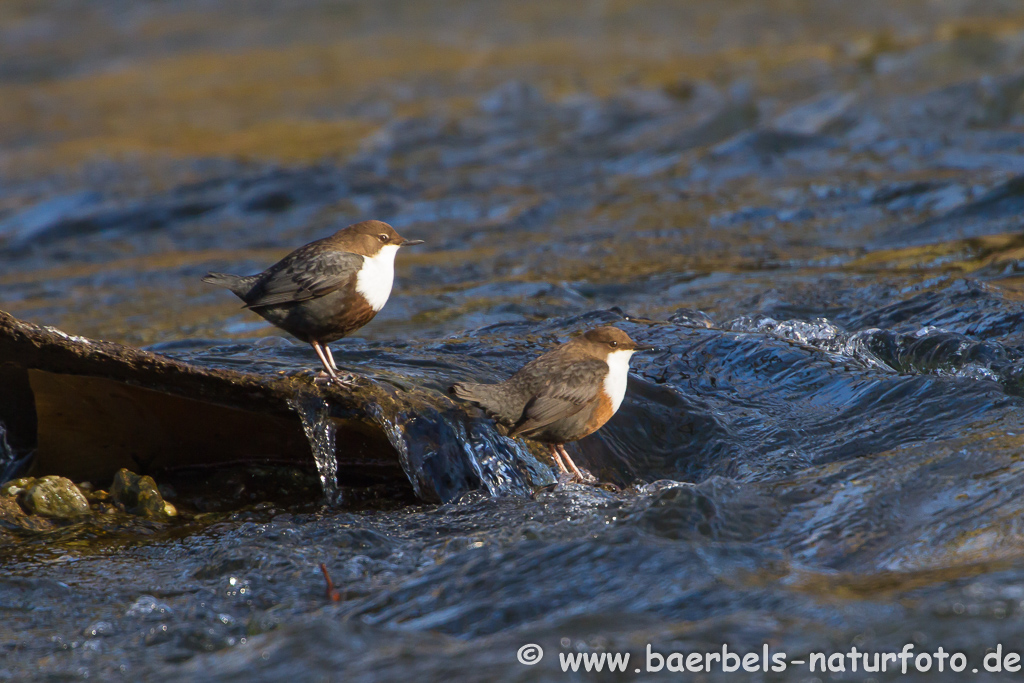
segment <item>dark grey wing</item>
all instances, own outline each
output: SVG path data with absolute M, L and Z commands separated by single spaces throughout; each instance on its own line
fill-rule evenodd
M 535 397 L 528 402 L 520 419 L 510 431 L 509 436 L 528 435 L 548 425 L 578 413 L 598 398 L 598 392 L 603 385 L 603 380 L 608 371 L 607 364 L 595 359 L 582 359 L 575 361 L 563 371 L 552 375 Z
M 298 250 L 270 268 L 254 286 L 245 300 L 247 307 L 251 308 L 299 302 L 322 296 L 345 286 L 358 274 L 363 262 L 363 257 L 355 253 L 304 248 Z

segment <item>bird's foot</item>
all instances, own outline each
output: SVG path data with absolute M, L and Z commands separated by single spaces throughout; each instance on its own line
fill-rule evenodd
M 598 484 L 598 479 L 585 469 L 580 469 L 572 474 L 572 480 L 580 483 L 591 484 Z
M 336 375 L 330 380 L 336 385 L 342 388 L 353 389 L 357 387 L 358 383 L 356 375 L 349 373 L 341 375 Z
M 333 384 L 339 387 L 349 389 L 353 389 L 358 386 L 358 383 L 356 375 L 348 373 L 341 375 L 330 375 L 321 370 L 313 379 L 314 384 L 321 385 Z
M 559 485 L 574 484 L 579 484 L 594 485 L 598 483 L 598 479 L 585 470 L 580 470 L 578 474 L 574 472 L 559 472 L 557 475 L 557 481 Z
M 556 459 L 563 472 L 571 475 L 571 480 L 582 483 L 591 484 L 596 484 L 598 480 L 586 470 L 578 467 L 569 455 L 563 444 L 557 444 L 552 447 L 553 452 L 560 457 Z

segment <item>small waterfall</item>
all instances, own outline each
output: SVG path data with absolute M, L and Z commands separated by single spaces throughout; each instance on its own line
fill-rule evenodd
M 451 501 L 467 491 L 483 487 L 492 496 L 529 496 L 533 486 L 549 483 L 554 480 L 549 469 L 538 463 L 522 444 L 499 434 L 488 420 L 466 420 L 460 411 L 423 410 L 412 420 L 400 422 L 388 416 L 382 407 L 374 404 L 367 407 L 367 412 L 372 415 L 388 436 L 418 497 L 427 500 Z
M 414 464 L 411 459 L 408 446 L 402 431 L 397 424 L 386 416 L 384 411 L 378 404 L 374 403 L 367 406 L 367 411 L 383 429 L 389 441 L 398 453 L 401 464 L 414 489 L 416 496 L 422 499 L 427 499 L 431 496 L 426 492 L 427 486 L 421 474 L 421 468 Z
M 474 470 L 491 496 L 529 496 L 532 486 L 543 485 L 556 482 L 549 468 L 537 462 L 521 442 L 501 435 L 491 424 L 481 421 L 472 421 L 466 427 L 459 423 L 463 449 Z
M 329 504 L 337 503 L 339 496 L 337 481 L 337 460 L 335 448 L 335 428 L 328 418 L 329 406 L 323 399 L 311 397 L 289 399 L 289 404 L 299 415 L 303 425 L 304 432 L 309 442 L 317 467 L 326 501 Z

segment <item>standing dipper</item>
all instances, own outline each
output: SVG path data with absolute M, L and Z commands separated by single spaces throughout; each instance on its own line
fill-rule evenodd
M 602 427 L 618 409 L 625 394 L 630 358 L 634 352 L 655 348 L 637 344 L 624 332 L 614 327 L 606 326 L 591 330 L 528 363 L 509 379 L 499 384 L 455 384 L 448 390 L 455 396 L 479 405 L 490 417 L 509 428 L 509 437 L 523 436 L 549 444 L 552 456 L 562 473 L 572 472 L 577 481 L 594 481 L 592 476 L 584 474 L 573 462 L 564 447 L 564 443 L 581 439 Z
M 260 274 L 249 276 L 209 273 L 202 281 L 228 288 L 245 302 L 245 306 L 271 323 L 312 346 L 323 366 L 329 379 L 343 385 L 347 382 L 340 378 L 328 343 L 344 337 L 368 323 L 385 305 L 392 289 L 395 255 L 400 247 L 421 244 L 423 240 L 405 240 L 387 223 L 371 220 L 351 225 L 326 238 L 312 242 L 294 251 Z

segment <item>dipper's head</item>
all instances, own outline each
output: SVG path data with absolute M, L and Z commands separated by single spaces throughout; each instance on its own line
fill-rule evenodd
M 409 246 L 423 243 L 423 240 L 408 240 L 399 235 L 392 226 L 384 222 L 375 220 L 370 220 L 351 225 L 337 232 L 329 239 L 334 247 L 370 258 L 389 253 L 393 256 L 401 246 Z
M 653 349 L 654 347 L 637 344 L 623 331 L 610 325 L 590 330 L 584 334 L 574 339 L 570 343 L 589 356 L 608 362 L 614 358 L 623 358 L 628 359 L 634 352 Z

